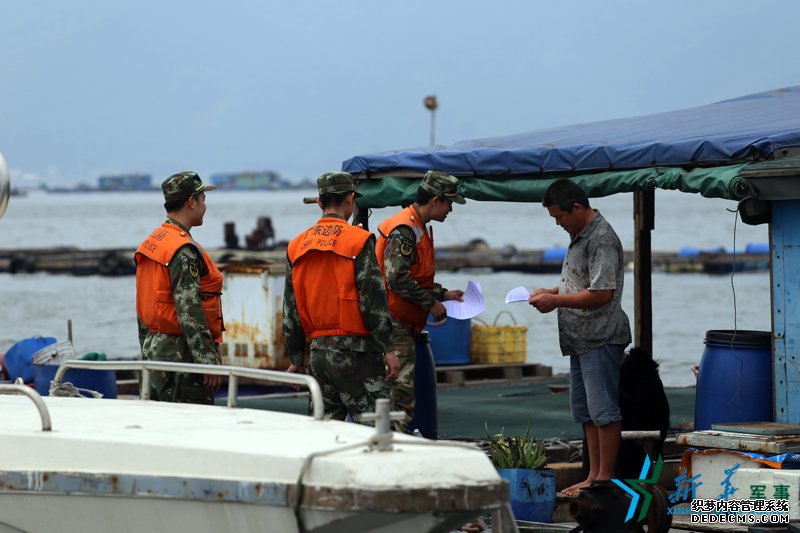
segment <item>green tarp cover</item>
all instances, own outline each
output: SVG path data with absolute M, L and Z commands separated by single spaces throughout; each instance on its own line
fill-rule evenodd
M 748 179 L 741 177 L 742 170 L 748 164 L 739 164 L 719 167 L 686 169 L 675 167 L 657 167 L 625 171 L 611 171 L 598 173 L 571 175 L 550 174 L 539 176 L 491 177 L 460 177 L 459 192 L 470 200 L 489 201 L 540 202 L 545 190 L 558 177 L 569 177 L 584 188 L 590 197 L 600 197 L 639 190 L 656 189 L 677 190 L 689 193 L 698 193 L 705 197 L 738 200 L 757 195 Z M 408 204 L 413 201 L 419 182 L 419 178 L 385 177 L 359 180 L 358 191 L 362 195 L 358 200 L 358 206 L 365 208 L 378 208 Z

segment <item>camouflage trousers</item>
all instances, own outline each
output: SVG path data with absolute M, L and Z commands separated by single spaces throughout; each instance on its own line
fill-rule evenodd
M 388 398 L 388 387 L 385 381 L 386 370 L 383 354 L 378 352 L 357 352 L 329 349 L 310 349 L 310 373 L 320 384 L 324 405 L 324 415 L 330 419 L 345 420 L 348 414 L 356 421 L 358 414 L 375 411 L 375 399 Z M 312 403 L 309 399 L 309 413 L 312 413 Z
M 200 374 L 179 373 L 154 371 L 151 375 L 150 400 L 180 403 L 189 403 L 214 405 L 213 391 L 203 384 L 204 376 Z M 184 362 L 177 354 L 174 359 L 157 359 L 162 361 L 179 362 Z
M 396 432 L 408 433 L 408 426 L 413 418 L 415 407 L 415 373 L 416 351 L 415 331 L 393 319 L 393 339 L 395 348 L 400 364 L 400 369 L 398 377 L 390 386 L 390 397 L 392 410 L 402 410 L 406 412 L 406 417 L 402 420 L 395 421 L 394 428 Z

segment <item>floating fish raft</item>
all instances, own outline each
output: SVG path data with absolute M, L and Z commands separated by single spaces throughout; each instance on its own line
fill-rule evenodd
M 0 271 L 15 274 L 45 272 L 53 274 L 121 276 L 135 274 L 134 252 L 132 248 L 94 249 L 88 250 L 71 247 L 36 249 L 10 249 L 0 250 Z M 436 268 L 438 272 L 481 269 L 497 272 L 560 273 L 566 248 L 531 250 L 518 250 L 511 246 L 500 248 L 490 248 L 481 242 L 462 246 L 436 247 Z M 767 244 L 752 243 L 743 250 L 734 252 L 722 248 L 704 249 L 685 247 L 676 252 L 652 252 L 653 270 L 670 273 L 695 273 L 718 274 L 743 271 L 769 270 L 769 248 Z M 260 250 L 215 249 L 207 251 L 217 263 L 249 263 L 260 264 L 281 263 L 285 261 L 285 249 Z M 625 264 L 632 265 L 634 258 L 633 252 L 629 251 L 625 253 Z

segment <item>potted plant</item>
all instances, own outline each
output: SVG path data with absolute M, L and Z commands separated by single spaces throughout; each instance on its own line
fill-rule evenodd
M 551 523 L 555 506 L 556 490 L 554 472 L 547 467 L 547 457 L 544 444 L 533 437 L 529 421 L 526 433 L 522 436 L 507 436 L 502 432 L 493 435 L 485 422 L 485 428 L 489 442 L 489 456 L 499 475 L 509 483 L 509 499 L 516 519 L 534 522 Z

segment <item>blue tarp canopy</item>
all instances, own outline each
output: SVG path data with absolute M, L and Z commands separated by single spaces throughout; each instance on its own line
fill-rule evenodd
M 501 137 L 461 141 L 451 146 L 401 150 L 355 156 L 345 161 L 342 168 L 350 173 L 370 175 L 406 171 L 422 173 L 433 168 L 459 176 L 501 176 L 548 173 L 583 173 L 614 170 L 626 170 L 657 166 L 713 166 L 761 159 L 782 148 L 800 146 L 800 85 L 787 88 L 754 94 L 703 106 L 645 116 L 550 128 Z
M 560 176 L 577 180 L 591 197 L 656 188 L 669 189 L 734 200 L 749 198 L 800 198 L 800 180 L 792 179 L 773 182 L 758 180 L 748 170 L 753 162 L 785 156 L 782 149 L 800 147 L 800 85 L 741 97 L 704 106 L 646 116 L 551 128 L 502 137 L 462 141 L 448 147 L 421 148 L 355 156 L 345 161 L 342 168 L 359 178 L 359 207 L 381 207 L 404 204 L 413 200 L 419 178 L 428 170 L 444 171 L 460 177 L 459 191 L 468 198 L 475 200 L 538 202 L 549 184 Z M 779 172 L 785 175 L 800 175 L 800 166 L 795 162 Z

